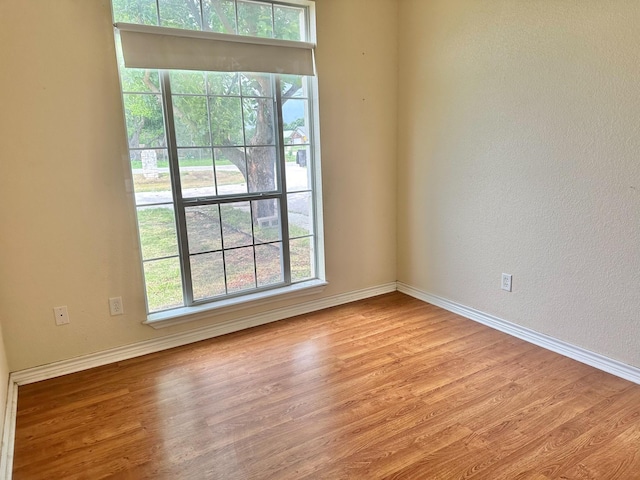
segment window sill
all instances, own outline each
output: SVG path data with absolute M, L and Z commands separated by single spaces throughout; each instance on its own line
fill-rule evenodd
M 155 329 L 158 329 L 211 317 L 213 314 L 220 315 L 239 310 L 251 308 L 266 304 L 314 294 L 322 292 L 328 284 L 325 280 L 315 279 L 268 291 L 256 293 L 230 299 L 217 301 L 209 304 L 190 307 L 183 307 L 162 312 L 149 314 L 144 324 L 148 325 Z

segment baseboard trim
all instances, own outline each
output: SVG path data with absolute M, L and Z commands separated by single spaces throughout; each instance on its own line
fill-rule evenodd
M 396 282 L 390 283 L 289 306 L 246 317 L 239 318 L 218 324 L 141 342 L 135 344 L 119 347 L 49 364 L 18 371 L 12 373 L 13 381 L 19 385 L 23 385 L 53 378 L 60 376 L 141 356 L 184 345 L 249 328 L 351 302 L 395 291 Z
M 640 384 L 640 369 L 582 348 L 512 323 L 494 316 L 449 300 L 420 290 L 401 282 L 397 282 L 397 290 L 418 299 L 442 308 L 515 337 L 586 364 L 629 381 Z
M 13 458 L 15 435 L 18 390 L 18 386 L 10 374 L 8 383 L 7 398 L 4 417 L 4 425 L 2 439 L 2 446 L 0 454 L 0 478 L 8 480 L 12 479 Z

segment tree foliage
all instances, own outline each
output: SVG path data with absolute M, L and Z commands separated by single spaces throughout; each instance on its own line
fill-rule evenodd
M 237 167 L 244 177 L 250 192 L 271 191 L 275 189 L 275 166 L 276 158 L 275 139 L 276 125 L 273 107 L 273 83 L 270 75 L 249 73 L 194 72 L 170 72 L 175 130 L 178 147 L 218 147 L 216 151 L 224 151 L 225 158 Z M 131 23 L 294 40 L 300 40 L 304 32 L 301 8 L 237 0 L 158 0 L 157 5 L 155 0 L 113 0 L 115 22 Z M 148 148 L 166 148 L 166 143 L 160 81 L 158 71 L 149 70 L 121 69 L 129 143 L 131 149 Z M 282 76 L 283 103 L 302 91 L 302 76 Z M 265 217 L 273 214 L 274 204 L 258 214 Z M 304 123 L 304 119 L 294 119 L 295 127 Z

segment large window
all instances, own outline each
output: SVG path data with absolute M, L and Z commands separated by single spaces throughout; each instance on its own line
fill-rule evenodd
M 283 3 L 231 0 L 113 0 L 114 17 L 118 30 L 140 32 L 142 40 L 122 41 L 119 56 L 122 89 L 147 298 L 149 313 L 224 301 L 237 297 L 282 290 L 297 284 L 311 283 L 322 275 L 318 249 L 317 130 L 314 120 L 314 78 L 290 72 L 298 67 L 282 66 L 280 51 L 266 50 L 275 59 L 273 63 L 258 49 L 255 64 L 233 48 L 290 48 L 300 54 L 300 42 L 311 42 L 310 1 Z M 141 50 L 164 49 L 167 38 L 170 45 L 173 40 L 186 55 Z M 226 35 L 187 35 L 186 30 L 222 33 Z M 197 50 L 196 58 L 187 61 L 189 70 L 183 70 L 185 57 Z M 142 68 L 129 68 L 127 62 L 148 64 Z M 239 44 L 225 44 L 226 36 L 236 41 L 244 34 Z M 235 71 L 256 66 L 257 71 Z M 210 64 L 225 71 L 209 70 Z M 136 25 L 152 25 L 136 30 Z M 258 38 L 275 39 L 263 43 Z

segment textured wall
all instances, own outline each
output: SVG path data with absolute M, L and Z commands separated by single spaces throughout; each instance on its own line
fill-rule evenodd
M 0 2 L 0 89 L 3 103 L 0 112 L 0 135 L 2 142 L 2 169 L 0 177 L 0 272 L 0 300 L 10 369 L 19 370 L 230 319 L 240 312 L 158 331 L 140 324 L 146 318 L 132 199 L 124 190 L 128 172 L 125 137 L 108 0 L 31 0 L 30 2 Z M 325 205 L 327 277 L 331 284 L 322 295 L 329 296 L 395 281 L 395 197 L 396 32 L 397 4 L 392 0 L 378 0 L 372 10 L 369 2 L 354 0 L 321 0 L 317 2 L 318 30 L 317 66 L 319 75 Z M 72 324 L 61 328 L 54 325 L 52 307 L 67 304 Z M 120 317 L 109 317 L 107 297 L 122 295 L 126 314 Z
M 397 0 L 317 0 L 318 46 L 316 58 L 319 78 L 323 171 L 327 273 L 330 282 L 346 282 L 354 288 L 359 285 L 377 285 L 396 280 L 396 137 L 397 103 Z
M 640 78 L 640 3 L 634 0 L 519 0 L 400 0 L 399 7 L 398 276 L 402 282 L 640 368 Z M 502 292 L 499 287 L 501 272 L 513 273 L 513 293 Z

